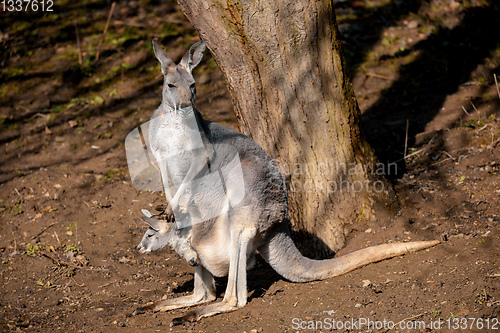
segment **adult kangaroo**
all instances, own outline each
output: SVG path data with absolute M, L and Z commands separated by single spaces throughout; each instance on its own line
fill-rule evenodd
M 256 252 L 277 272 L 285 278 L 294 282 L 305 282 L 324 279 L 340 275 L 373 262 L 434 246 L 440 241 L 428 241 L 386 244 L 363 249 L 338 258 L 323 260 L 312 260 L 301 255 L 290 237 L 287 195 L 285 184 L 278 168 L 269 155 L 252 139 L 234 130 L 204 119 L 194 106 L 195 96 L 195 82 L 191 70 L 201 62 L 205 41 L 195 42 L 177 65 L 170 59 L 160 45 L 153 40 L 154 53 L 161 64 L 161 70 L 164 76 L 162 103 L 152 116 L 149 128 L 149 143 L 151 151 L 161 170 L 166 196 L 176 221 L 164 220 L 145 211 L 143 220 L 150 225 L 138 248 L 143 254 L 170 244 L 194 266 L 194 291 L 192 295 L 160 301 L 134 310 L 134 315 L 150 310 L 163 311 L 205 303 L 215 300 L 214 277 L 228 276 L 227 288 L 222 301 L 193 309 L 183 316 L 172 321 L 173 325 L 235 310 L 247 304 L 247 286 L 246 271 L 253 263 Z

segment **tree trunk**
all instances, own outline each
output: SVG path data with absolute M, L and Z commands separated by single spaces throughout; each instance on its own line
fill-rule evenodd
M 387 197 L 387 183 L 379 178 L 373 152 L 360 133 L 359 124 L 360 113 L 350 80 L 347 75 L 338 34 L 332 2 L 323 0 L 273 0 L 249 1 L 179 0 L 182 10 L 204 40 L 225 76 L 231 95 L 240 130 L 260 144 L 276 161 L 287 183 L 291 222 L 295 240 L 302 251 L 308 256 L 323 257 L 341 248 L 345 243 L 344 224 L 372 219 L 372 207 L 376 198 Z

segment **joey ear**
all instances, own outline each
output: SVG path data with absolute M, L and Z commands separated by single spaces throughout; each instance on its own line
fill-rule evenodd
M 140 218 L 157 232 L 165 232 L 169 230 L 170 226 L 166 221 L 162 220 L 157 220 L 157 219 L 144 216 Z
M 155 56 L 159 61 L 161 65 L 161 71 L 163 75 L 167 74 L 167 68 L 168 68 L 175 65 L 174 63 L 156 40 L 153 40 L 152 42 Z
M 190 72 L 199 64 L 203 56 L 203 53 L 205 49 L 206 43 L 206 42 L 202 40 L 192 45 L 189 50 L 183 57 L 180 62 L 180 64 Z

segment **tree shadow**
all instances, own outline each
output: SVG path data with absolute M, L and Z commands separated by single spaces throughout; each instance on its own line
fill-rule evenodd
M 257 261 L 255 267 L 247 271 L 247 288 L 249 294 L 248 301 L 262 297 L 274 283 L 284 279 L 257 254 L 256 259 Z M 227 287 L 228 277 L 215 277 L 215 285 L 217 298 L 223 298 Z M 191 293 L 194 288 L 194 277 L 186 281 L 173 289 L 173 293 Z
M 345 1 L 335 2 L 335 10 L 339 24 L 338 27 L 343 45 L 343 49 L 350 72 L 353 74 L 364 61 L 366 56 L 380 39 L 384 28 L 394 25 L 399 20 L 405 18 L 412 13 L 416 13 L 422 5 L 422 0 L 410 0 L 408 1 L 390 1 L 385 5 L 368 8 L 353 1 Z
M 419 55 L 414 61 L 400 68 L 399 78 L 388 89 L 384 90 L 378 101 L 362 115 L 362 124 L 369 142 L 374 149 L 380 161 L 386 163 L 398 161 L 398 169 L 397 178 L 401 177 L 406 171 L 403 155 L 407 120 L 409 124 L 408 139 L 408 146 L 414 146 L 416 135 L 425 131 L 426 126 L 439 113 L 447 96 L 457 92 L 461 85 L 469 81 L 472 71 L 479 65 L 500 45 L 500 32 L 496 22 L 500 13 L 498 4 L 492 4 L 488 6 L 465 9 L 464 16 L 460 23 L 452 29 L 441 27 L 438 31 L 414 46 L 413 51 L 418 51 Z M 406 55 L 406 51 L 393 55 L 399 57 Z

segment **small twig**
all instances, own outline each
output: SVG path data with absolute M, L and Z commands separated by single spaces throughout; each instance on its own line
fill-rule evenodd
M 471 100 L 471 104 L 475 111 L 480 115 L 480 113 Z
M 82 268 L 89 271 L 109 271 L 109 268 L 98 268 L 88 267 L 86 268 Z
M 424 149 L 421 149 L 410 154 L 406 156 L 402 159 L 401 159 L 397 161 L 405 160 L 410 157 L 414 155 L 418 154 L 426 150 L 426 148 L 422 148 Z
M 500 139 L 497 139 L 497 140 L 491 143 L 491 148 L 495 148 L 498 143 L 500 143 Z
M 372 72 L 367 72 L 366 75 L 372 77 L 378 78 L 386 80 L 391 80 L 391 78 L 383 75 Z
M 104 41 L 109 25 L 116 3 L 117 2 L 113 2 L 110 9 L 105 27 L 99 43 L 97 48 L 95 61 L 97 62 L 99 59 L 100 51 L 102 44 Z
M 406 126 L 405 144 L 404 151 L 404 159 L 406 159 L 407 149 L 408 140 L 409 126 L 409 119 L 407 119 Z
M 153 165 L 150 160 L 149 155 L 147 152 L 147 147 L 143 132 L 141 126 L 138 126 L 138 129 L 140 136 L 144 151 L 146 151 L 146 157 L 148 164 L 149 165 Z
M 13 230 L 11 230 L 12 236 L 13 236 L 14 244 L 14 253 L 17 253 L 17 243 L 15 235 Z
M 57 234 L 55 230 L 54 232 L 54 236 L 55 235 L 57 242 L 58 240 L 59 245 L 61 245 L 61 243 Z
M 75 28 L 77 42 L 78 54 L 79 61 L 79 65 L 82 65 L 83 61 L 82 52 L 80 42 L 79 32 L 77 23 L 74 24 Z
M 433 141 L 436 136 L 437 135 L 435 135 L 424 148 L 421 149 L 412 153 L 401 159 L 397 160 L 391 163 L 396 163 L 407 159 L 408 158 L 412 156 L 420 153 L 425 151 L 430 145 Z
M 91 207 L 85 200 L 83 201 L 88 208 L 89 213 L 92 221 L 94 220 L 94 216 L 91 209 Z M 90 223 L 93 224 L 93 222 Z
M 59 260 L 45 253 L 41 253 L 40 255 L 45 257 L 49 259 L 54 263 L 59 266 L 65 266 L 79 269 L 83 267 L 81 267 L 72 263 Z
M 126 302 L 126 301 L 134 299 L 134 297 L 132 296 L 130 296 L 122 300 L 122 302 Z
M 496 273 L 494 274 L 484 276 L 488 278 L 493 278 L 500 277 L 500 273 Z
M 98 289 L 106 287 L 111 285 L 115 283 L 116 282 L 111 282 L 98 286 Z
M 500 99 L 500 90 L 496 75 L 497 74 L 494 74 L 494 78 L 496 86 L 497 92 Z
M 16 187 L 15 190 L 15 191 L 19 197 L 22 202 L 24 202 L 24 199 L 20 193 L 17 189 Z
M 36 118 L 40 118 L 39 117 L 45 118 L 49 116 L 49 115 L 41 113 L 42 112 L 40 112 L 36 113 L 33 117 Z
M 37 238 L 41 235 L 47 230 L 51 227 L 57 224 L 57 222 L 53 222 L 55 223 L 52 223 L 44 228 L 36 235 L 32 237 L 31 236 L 31 240 L 33 240 Z
M 453 156 L 449 153 L 445 151 L 442 152 L 450 158 L 453 158 Z
M 76 281 L 73 277 L 71 278 L 76 285 L 80 287 L 84 287 L 86 285 L 84 283 L 80 284 L 76 282 Z
M 389 229 L 398 222 L 401 218 L 402 217 L 399 218 L 387 227 L 386 229 Z
M 462 106 L 463 111 L 468 115 L 466 116 L 470 116 L 470 115 L 467 110 L 466 110 L 464 106 Z
M 485 124 L 484 126 L 477 130 L 477 132 L 480 132 L 490 126 L 493 126 L 490 124 Z
M 435 166 L 443 163 L 450 160 L 453 160 L 453 158 L 446 158 L 442 160 L 431 164 L 431 166 Z
M 436 137 L 437 135 L 438 134 L 434 135 L 428 143 L 425 148 L 427 149 L 431 144 Z

